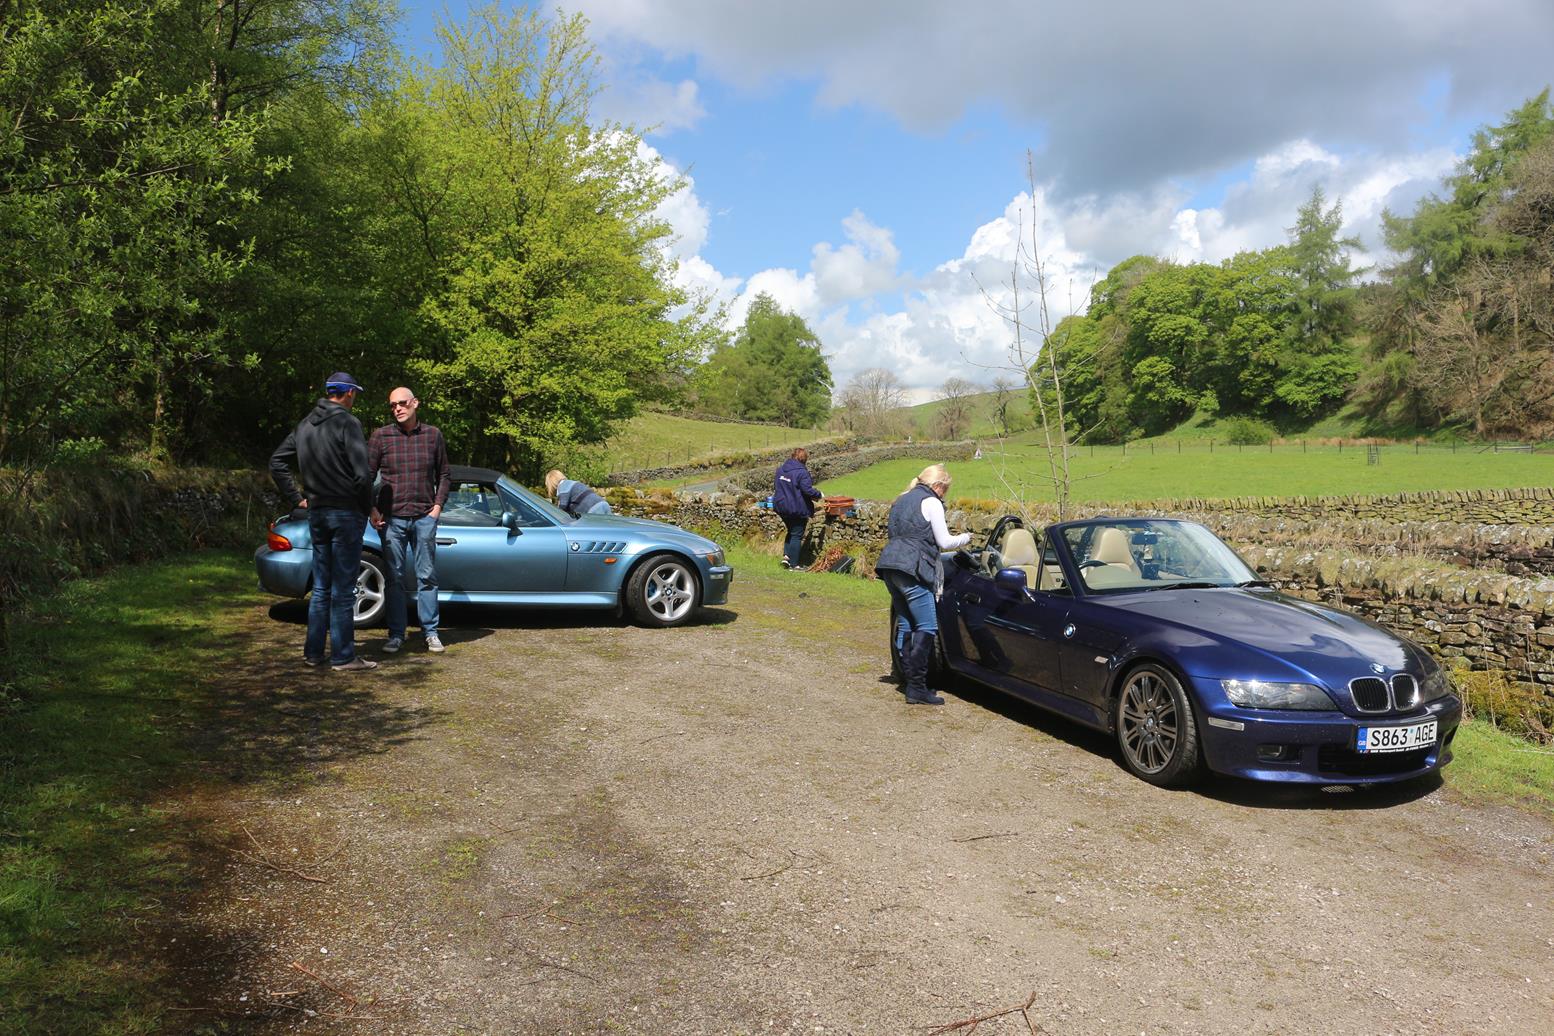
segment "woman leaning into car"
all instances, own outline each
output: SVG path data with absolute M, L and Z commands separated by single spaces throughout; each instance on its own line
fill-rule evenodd
M 926 467 L 893 503 L 888 520 L 888 541 L 875 567 L 889 588 L 897 620 L 893 639 L 906 678 L 903 690 L 909 703 L 939 705 L 944 699 L 931 691 L 926 683 L 938 631 L 935 603 L 942 589 L 941 552 L 958 548 L 970 542 L 970 533 L 952 536 L 946 527 L 943 500 L 952 480 L 943 464 Z

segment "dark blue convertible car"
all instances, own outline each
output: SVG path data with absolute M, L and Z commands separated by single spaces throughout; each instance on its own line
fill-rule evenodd
M 1177 520 L 1107 518 L 1060 523 L 1035 532 L 1014 515 L 1001 518 L 983 548 L 945 555 L 945 590 L 939 607 L 943 664 L 952 671 L 1114 735 L 1127 769 L 1159 786 L 1184 784 L 1204 769 L 1250 779 L 1318 784 L 1362 784 L 1406 780 L 1432 772 L 1447 763 L 1462 709 L 1439 665 L 1420 647 L 1352 614 L 1285 595 L 1269 587 L 1227 546 L 1204 526 Z
M 516 606 L 625 609 L 641 624 L 660 628 L 688 623 L 701 606 L 726 603 L 733 575 L 722 550 L 713 541 L 664 522 L 610 515 L 571 516 L 492 469 L 451 466 L 451 492 L 437 527 L 437 564 L 441 601 Z M 312 587 L 312 552 L 305 510 L 272 524 L 266 543 L 256 551 L 255 562 L 261 588 L 281 596 L 304 597 Z M 379 533 L 368 526 L 356 590 L 355 625 L 373 626 L 384 619 L 386 567 Z

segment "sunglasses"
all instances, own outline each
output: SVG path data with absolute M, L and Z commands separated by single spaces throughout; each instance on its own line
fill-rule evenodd
M 414 400 L 404 400 L 402 401 L 390 401 L 389 405 L 391 409 L 407 408 L 411 406 Z

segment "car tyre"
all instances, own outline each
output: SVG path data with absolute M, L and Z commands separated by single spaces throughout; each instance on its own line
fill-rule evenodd
M 683 625 L 694 615 L 700 602 L 700 588 L 694 568 L 689 562 L 676 556 L 664 554 L 651 557 L 636 568 L 627 583 L 626 604 L 634 620 L 641 625 L 656 628 L 668 628 Z
M 1147 782 L 1164 787 L 1180 786 L 1191 782 L 1201 771 L 1201 748 L 1191 704 L 1179 681 L 1169 670 L 1152 663 L 1145 663 L 1128 672 L 1116 700 L 1113 719 L 1119 748 L 1125 765 L 1134 774 Z
M 375 554 L 363 552 L 354 593 L 354 608 L 353 615 L 355 628 L 368 628 L 381 624 L 386 617 L 387 568 L 383 560 Z

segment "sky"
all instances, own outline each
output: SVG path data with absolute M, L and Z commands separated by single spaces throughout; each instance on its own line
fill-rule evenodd
M 1013 332 L 1005 316 L 1019 243 L 1034 240 L 1048 279 L 1049 324 L 1082 307 L 1090 284 L 1131 254 L 1210 262 L 1281 243 L 1315 185 L 1342 207 L 1345 233 L 1361 239 L 1355 266 L 1384 264 L 1381 212 L 1409 213 L 1464 157 L 1474 133 L 1554 82 L 1554 0 L 1305 0 L 1300 4 L 1247 0 L 1112 0 L 1104 4 L 1034 0 L 888 0 L 787 0 L 779 5 L 720 0 L 575 0 L 603 62 L 595 114 L 643 130 L 643 154 L 685 180 L 660 213 L 674 226 L 678 281 L 724 302 L 733 327 L 761 291 L 804 318 L 820 337 L 838 389 L 862 369 L 891 369 L 916 399 L 929 399 L 952 376 L 985 385 L 1009 370 Z M 467 18 L 466 0 L 404 0 L 401 44 L 434 59 L 436 22 Z

